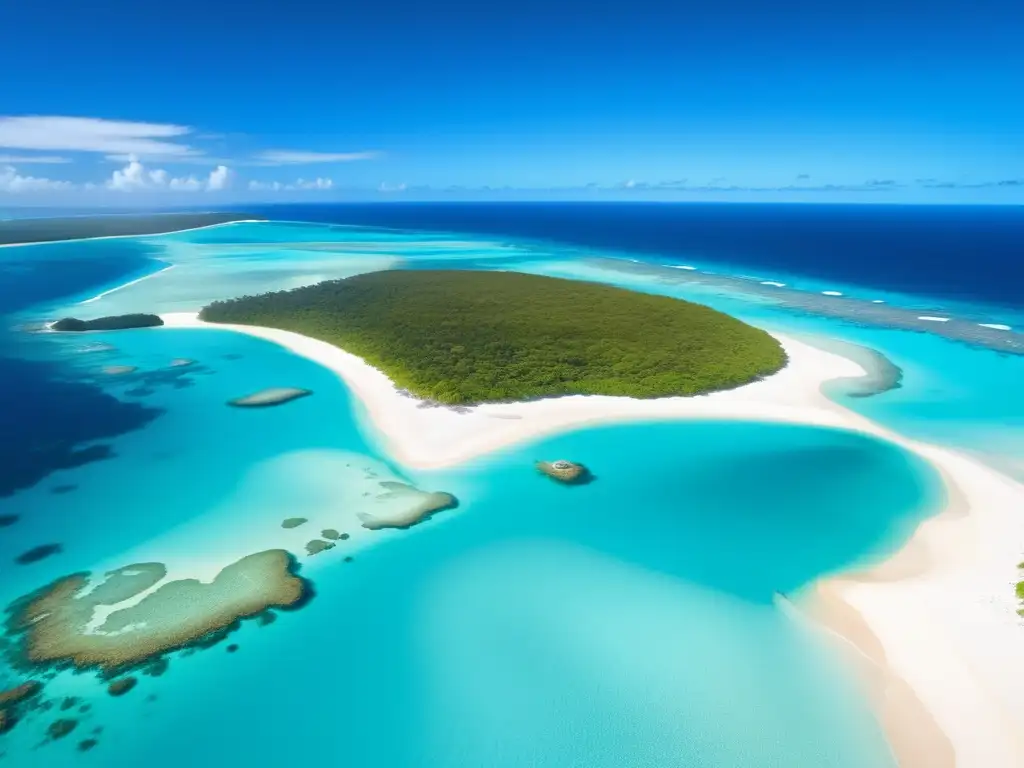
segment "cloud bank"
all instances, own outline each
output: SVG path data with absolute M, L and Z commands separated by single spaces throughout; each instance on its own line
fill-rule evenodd
M 331 178 L 320 177 L 310 180 L 299 179 L 290 183 L 284 183 L 277 181 L 268 182 L 260 181 L 250 181 L 248 187 L 250 191 L 262 192 L 299 191 L 321 191 L 333 189 L 335 184 Z
M 10 166 L 0 167 L 0 192 L 19 193 L 48 192 L 74 189 L 72 182 L 19 175 L 15 168 Z
M 231 170 L 226 165 L 219 165 L 204 178 L 198 178 L 192 175 L 185 177 L 173 177 L 164 169 L 149 170 L 137 159 L 133 159 L 122 168 L 115 170 L 105 185 L 107 189 L 122 192 L 153 191 L 175 191 L 179 192 L 222 191 L 230 185 Z

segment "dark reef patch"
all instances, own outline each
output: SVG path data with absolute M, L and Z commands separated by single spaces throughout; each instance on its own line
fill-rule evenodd
M 169 668 L 169 662 L 165 657 L 160 657 L 155 659 L 142 669 L 142 673 L 148 676 L 155 677 L 159 677 L 166 673 Z
M 63 552 L 62 544 L 52 543 L 35 547 L 23 553 L 15 558 L 15 562 L 20 565 L 25 565 L 34 563 L 42 560 L 46 558 Z
M 8 527 L 14 525 L 20 519 L 18 515 L 12 514 L 7 514 L 3 515 L 0 515 L 0 528 Z
M 337 546 L 333 543 L 319 539 L 315 539 L 308 542 L 305 546 L 307 554 L 313 556 L 331 549 Z
M 111 458 L 115 454 L 110 446 L 95 444 L 144 427 L 161 414 L 160 410 L 133 403 L 122 402 L 93 383 L 70 379 L 71 369 L 59 364 L 0 357 L 0 400 L 17 406 L 0 409 L 0 433 L 8 437 L 0 442 L 0 498 L 34 486 L 52 473 Z
M 79 751 L 84 752 L 89 751 L 99 744 L 97 740 L 92 738 L 87 738 L 79 743 L 77 747 Z
M 137 678 L 130 676 L 111 682 L 108 686 L 108 693 L 112 696 L 118 697 L 124 695 L 133 689 L 137 684 Z
M 78 721 L 70 718 L 65 718 L 54 721 L 47 729 L 47 734 L 48 738 L 55 740 L 63 738 L 70 734 L 78 726 Z

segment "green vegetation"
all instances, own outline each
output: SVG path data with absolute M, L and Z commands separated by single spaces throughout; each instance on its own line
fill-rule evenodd
M 248 214 L 219 212 L 221 213 L 188 213 L 101 215 L 87 217 L 18 219 L 0 222 L 0 244 L 17 244 L 115 236 L 134 236 L 167 233 L 216 224 L 259 218 Z
M 52 324 L 51 329 L 56 331 L 69 332 L 98 331 L 106 331 L 161 326 L 163 322 L 159 315 L 136 313 L 122 315 L 101 317 L 91 320 L 83 320 L 69 317 L 59 320 Z
M 697 394 L 736 387 L 780 370 L 787 361 L 781 346 L 769 334 L 702 305 L 593 283 L 506 272 L 402 270 L 371 273 L 297 289 L 212 303 L 200 315 L 208 322 L 255 325 L 288 330 L 329 342 L 365 359 L 415 395 L 446 403 L 471 403 L 574 394 L 603 394 L 645 398 Z

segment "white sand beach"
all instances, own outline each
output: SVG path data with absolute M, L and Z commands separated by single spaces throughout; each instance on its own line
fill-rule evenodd
M 768 379 L 732 390 L 698 397 L 643 400 L 616 397 L 574 396 L 519 403 L 482 405 L 463 412 L 444 407 L 430 407 L 397 391 L 389 378 L 357 357 L 323 342 L 276 329 L 202 323 L 195 313 L 164 314 L 165 328 L 215 328 L 245 333 L 277 343 L 334 371 L 358 397 L 394 459 L 413 469 L 451 466 L 501 448 L 566 429 L 599 423 L 668 419 L 735 419 L 790 422 L 849 429 L 887 439 L 925 458 L 937 468 L 945 482 L 948 500 L 942 513 L 924 522 L 897 554 L 861 572 L 838 575 L 821 582 L 802 606 L 856 659 L 900 765 L 918 768 L 1018 768 L 1024 764 L 1024 624 L 1016 612 L 1017 563 L 1024 559 L 1024 487 L 975 460 L 954 451 L 902 437 L 830 401 L 820 391 L 824 381 L 867 375 L 858 363 L 794 339 L 777 335 L 790 358 L 786 369 Z

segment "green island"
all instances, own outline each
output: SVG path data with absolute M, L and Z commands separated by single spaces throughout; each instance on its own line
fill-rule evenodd
M 70 317 L 63 318 L 51 324 L 50 329 L 54 331 L 67 332 L 106 331 L 163 326 L 163 321 L 158 315 L 141 313 L 110 316 L 106 316 L 90 320 L 86 320 Z
M 119 236 L 137 236 L 168 233 L 201 227 L 260 218 L 250 214 L 226 212 L 182 212 L 177 213 L 100 215 L 76 217 L 15 219 L 0 222 L 0 244 L 21 244 L 89 238 Z
M 449 404 L 467 404 L 578 394 L 612 395 L 645 398 L 701 394 L 740 386 L 779 371 L 786 363 L 786 354 L 772 335 L 700 304 L 600 284 L 510 272 L 467 270 L 394 270 L 370 273 L 295 289 L 215 302 L 202 310 L 200 318 L 208 322 L 262 326 L 290 331 L 327 342 L 365 359 L 414 396 Z

